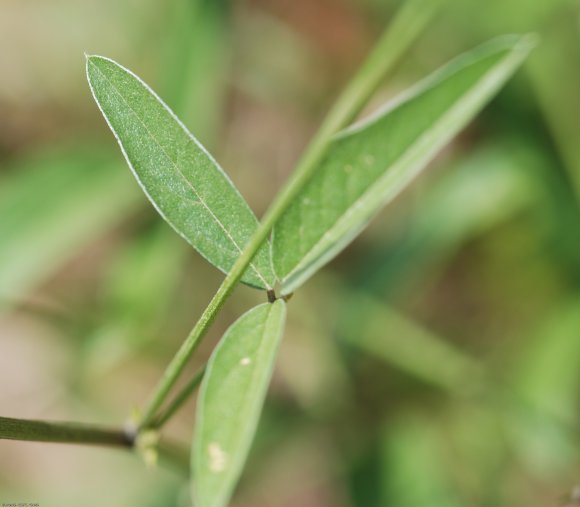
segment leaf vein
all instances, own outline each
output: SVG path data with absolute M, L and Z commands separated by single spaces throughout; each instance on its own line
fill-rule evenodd
M 115 85 L 111 81 L 102 71 L 98 66 L 91 62 L 91 65 L 100 73 L 104 80 L 108 82 L 111 87 L 141 124 L 155 144 L 156 144 L 166 157 L 186 184 L 192 191 L 209 214 L 222 230 L 241 255 L 243 251 L 221 220 L 215 214 L 207 204 L 201 195 L 193 185 L 186 177 L 179 166 L 170 156 L 167 151 L 159 142 L 150 130 L 147 125 L 132 107 Z M 248 264 L 263 283 L 266 288 L 270 288 L 264 277 L 253 263 Z

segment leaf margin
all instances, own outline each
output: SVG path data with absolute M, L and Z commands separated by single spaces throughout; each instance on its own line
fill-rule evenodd
M 433 127 L 422 133 L 412 145 L 371 184 L 360 197 L 356 199 L 334 223 L 286 274 L 281 273 L 277 262 L 277 254 L 276 229 L 283 218 L 274 227 L 271 244 L 274 270 L 282 286 L 281 295 L 290 294 L 345 248 L 391 200 L 397 196 L 428 164 L 431 159 L 460 132 L 466 127 L 489 101 L 493 98 L 522 63 L 537 43 L 538 37 L 534 34 L 510 34 L 494 38 L 455 57 L 401 93 L 369 115 L 335 134 L 332 141 L 338 141 L 358 133 L 389 115 L 393 111 L 427 91 L 446 79 L 450 78 L 460 70 L 503 49 L 506 53 L 501 60 L 485 73 L 469 91 L 461 96 L 435 123 L 435 130 L 442 130 L 441 124 L 453 122 L 453 116 L 461 116 L 461 111 L 469 101 L 480 105 L 471 106 L 473 112 L 469 113 L 467 120 L 463 119 L 456 123 L 462 125 L 451 135 L 446 135 L 425 153 L 422 158 L 412 153 L 422 151 L 416 148 L 417 144 L 424 143 L 424 138 L 429 136 Z M 394 174 L 394 169 L 405 165 L 407 159 L 419 159 L 412 165 L 414 169 L 397 182 Z M 374 207 L 365 213 L 365 207 L 361 210 L 360 203 L 370 195 L 374 197 Z M 357 211 L 362 218 L 355 227 L 350 226 L 348 221 Z M 489 85 L 490 76 L 497 78 L 495 84 Z M 486 93 L 481 93 L 482 99 L 477 97 L 482 88 L 487 88 Z M 391 178 L 398 184 L 388 188 Z M 331 234 L 341 239 L 329 240 Z
M 284 330 L 287 310 L 286 304 L 283 299 L 278 299 L 272 303 L 263 303 L 252 308 L 239 317 L 225 332 L 212 353 L 207 365 L 201 385 L 197 403 L 194 436 L 192 443 L 191 463 L 192 483 L 190 488 L 193 501 L 197 507 L 225 507 L 233 494 L 237 483 L 241 475 L 255 436 L 263 406 L 267 393 Z M 212 375 L 217 361 L 221 359 L 221 355 L 235 337 L 235 327 L 253 314 L 265 310 L 269 310 L 265 318 L 261 342 L 267 334 L 266 328 L 275 327 L 272 334 L 271 353 L 271 360 L 267 367 L 265 375 L 266 382 L 262 383 L 261 390 L 257 396 L 253 396 L 252 405 L 249 417 L 250 421 L 238 453 L 229 468 L 234 470 L 230 474 L 229 481 L 212 503 L 204 504 L 199 497 L 198 490 L 199 470 L 203 468 L 206 458 L 205 452 L 210 450 L 203 445 L 203 440 L 205 425 L 206 405 L 208 385 L 216 379 Z
M 134 165 L 131 161 L 121 139 L 104 110 L 94 88 L 89 69 L 91 64 L 102 73 L 100 69 L 94 64 L 93 60 L 102 60 L 114 65 L 121 71 L 133 78 L 158 102 L 190 140 L 208 159 L 217 171 L 229 184 L 234 192 L 253 217 L 257 228 L 259 224 L 258 219 L 227 173 L 203 145 L 190 131 L 171 108 L 165 102 L 144 80 L 131 70 L 111 58 L 101 55 L 85 53 L 86 64 L 85 69 L 87 81 L 93 98 L 100 112 L 118 144 L 124 158 L 140 188 L 156 211 L 173 230 L 190 245 L 207 261 L 223 273 L 227 274 L 229 270 L 214 263 L 206 253 L 200 250 L 160 208 L 144 184 Z M 264 283 L 262 287 L 246 279 L 244 274 L 241 280 L 244 284 L 260 290 L 271 290 L 277 279 L 273 265 L 271 245 L 269 239 L 263 248 L 268 255 L 268 263 L 269 273 L 264 277 L 252 261 L 247 267 L 254 270 L 258 279 Z M 238 251 L 240 256 L 246 245 L 239 246 L 223 225 L 213 214 L 208 206 L 203 205 L 213 216 Z M 126 103 L 125 98 L 121 96 Z

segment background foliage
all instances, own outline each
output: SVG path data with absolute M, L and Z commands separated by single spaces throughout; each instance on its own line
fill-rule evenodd
M 575 138 L 580 110 L 578 2 L 574 0 L 455 0 L 447 3 L 376 99 L 383 101 L 466 49 L 502 33 L 536 31 L 542 41 L 516 79 L 406 193 L 386 209 L 371 227 L 290 302 L 289 321 L 257 440 L 234 504 L 240 506 L 541 506 L 562 504 L 580 478 L 578 399 L 580 395 L 580 239 L 579 233 L 580 148 Z M 207 265 L 155 215 L 137 189 L 91 99 L 85 82 L 83 52 L 107 54 L 128 66 L 152 84 L 213 153 L 260 216 L 332 100 L 393 14 L 399 2 L 380 0 L 260 0 L 233 2 L 212 0 L 4 1 L 0 7 L 0 370 L 2 415 L 109 422 L 125 419 L 129 407 L 142 401 L 219 283 L 222 274 Z M 168 467 L 147 471 L 133 456 L 107 450 L 2 441 L 0 445 L 0 501 L 38 501 L 44 506 L 187 506 L 186 478 Z M 235 317 L 264 298 L 256 291 L 240 286 L 202 349 L 203 358 Z M 192 402 L 167 428 L 179 439 L 189 440 L 195 415 Z

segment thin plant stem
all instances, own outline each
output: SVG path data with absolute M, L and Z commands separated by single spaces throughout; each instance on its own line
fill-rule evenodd
M 185 403 L 201 382 L 205 373 L 205 365 L 193 377 L 178 393 L 168 407 L 156 417 L 150 426 L 153 429 L 158 429 L 162 427 L 182 406 Z
M 110 428 L 100 426 L 78 423 L 21 419 L 17 418 L 0 417 L 0 440 L 13 440 L 34 442 L 68 444 L 107 447 L 114 447 L 131 451 L 137 450 L 137 434 L 130 429 Z M 187 450 L 176 444 L 163 440 L 155 445 L 156 451 L 162 463 L 187 473 L 189 469 L 189 459 Z
M 381 37 L 376 46 L 353 79 L 338 99 L 303 155 L 288 183 L 273 201 L 255 233 L 225 278 L 205 310 L 165 371 L 143 413 L 140 428 L 145 428 L 149 426 L 192 355 L 223 305 L 261 246 L 267 238 L 275 224 L 307 183 L 326 153 L 335 134 L 350 123 L 360 112 L 362 108 L 387 74 L 395 65 L 426 26 L 435 12 L 434 6 L 440 3 L 433 0 L 414 0 L 407 2 Z
M 0 417 L 0 439 L 27 441 L 106 446 L 133 448 L 134 444 L 134 435 L 122 429 L 107 428 L 88 424 L 55 422 Z

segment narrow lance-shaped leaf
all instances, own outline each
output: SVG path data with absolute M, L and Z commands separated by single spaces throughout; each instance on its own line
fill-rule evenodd
M 111 60 L 98 56 L 88 56 L 87 61 L 87 77 L 94 97 L 118 141 L 128 163 L 142 188 L 155 207 L 167 222 L 209 261 L 224 272 L 229 270 L 257 228 L 257 219 L 243 198 L 217 163 L 153 91 L 134 74 Z M 273 285 L 274 277 L 272 272 L 269 245 L 265 244 L 257 254 L 242 279 L 243 283 L 266 290 Z
M 272 304 L 266 303 L 247 312 L 230 327 L 210 359 L 201 389 L 197 409 L 197 418 L 192 452 L 193 494 L 196 507 L 223 507 L 228 503 L 247 457 L 256 429 L 264 400 L 271 377 L 276 354 L 283 330 L 286 311 L 285 304 L 281 299 Z
M 372 117 L 338 134 L 327 156 L 306 186 L 275 227 L 273 243 L 274 269 L 283 284 L 283 293 L 291 292 L 346 247 L 387 202 L 394 198 L 427 164 L 445 144 L 463 128 L 497 92 L 523 61 L 533 46 L 533 38 L 529 36 L 508 36 L 495 40 L 461 56 L 416 86 Z

